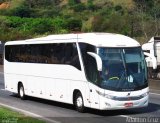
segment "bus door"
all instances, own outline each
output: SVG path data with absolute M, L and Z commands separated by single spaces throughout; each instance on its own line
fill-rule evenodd
M 97 92 L 99 92 L 99 88 L 95 85 L 89 82 L 89 101 L 91 108 L 94 108 L 99 109 L 99 104 L 100 106 L 99 102 L 100 104 L 99 96 Z

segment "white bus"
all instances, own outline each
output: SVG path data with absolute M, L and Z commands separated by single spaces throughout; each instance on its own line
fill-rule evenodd
M 146 64 L 140 44 L 133 39 L 119 34 L 101 33 L 84 33 L 80 34 L 51 35 L 46 37 L 20 41 L 13 41 L 5 43 L 4 69 L 5 81 L 5 89 L 14 93 L 18 93 L 21 99 L 24 99 L 26 95 L 40 98 L 62 102 L 70 104 L 74 104 L 76 108 L 79 112 L 83 112 L 86 107 L 102 110 L 123 109 L 143 107 L 148 105 L 149 92 L 147 76 Z

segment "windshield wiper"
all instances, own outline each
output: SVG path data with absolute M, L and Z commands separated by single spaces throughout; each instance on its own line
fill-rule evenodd
M 125 59 L 124 55 L 125 53 L 125 52 L 123 48 L 122 57 L 122 58 L 124 69 L 126 77 L 127 77 L 127 69 Z

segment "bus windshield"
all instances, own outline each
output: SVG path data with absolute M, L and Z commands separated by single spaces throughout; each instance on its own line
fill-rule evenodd
M 99 84 L 100 87 L 105 89 L 119 91 L 132 91 L 142 89 L 148 86 L 147 79 L 147 74 L 146 65 L 145 61 L 144 56 L 140 47 L 128 48 L 108 48 L 100 47 L 102 48 L 98 48 L 98 53 L 102 60 L 102 72 L 100 72 L 100 79 L 101 77 Z

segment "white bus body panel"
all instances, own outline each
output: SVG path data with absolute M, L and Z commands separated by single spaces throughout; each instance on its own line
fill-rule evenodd
M 9 63 L 9 62 L 5 60 L 5 86 L 7 90 L 17 93 L 18 87 L 17 89 L 18 82 L 22 82 L 24 86 L 26 95 L 42 98 L 54 100 L 69 103 L 73 103 L 72 96 L 74 89 L 82 90 L 80 91 L 82 92 L 85 97 L 85 91 L 87 86 L 85 79 L 85 77 L 82 71 L 80 71 L 72 66 L 68 65 L 54 65 L 44 64 L 24 63 Z

